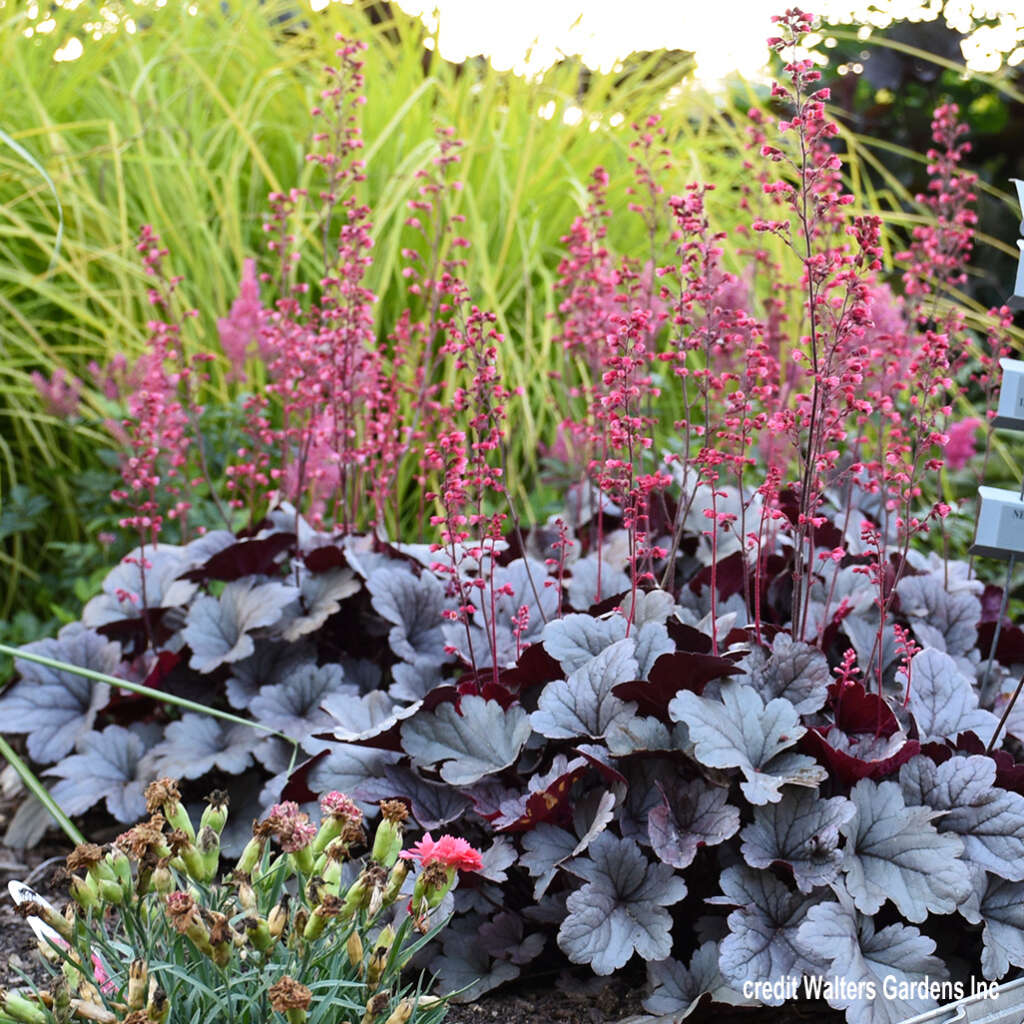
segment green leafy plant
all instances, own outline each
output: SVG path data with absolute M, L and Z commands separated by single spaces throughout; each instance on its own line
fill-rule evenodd
M 71 902 L 63 915 L 25 886 L 12 882 L 11 893 L 38 936 L 40 950 L 54 968 L 50 990 L 0 991 L 0 1023 L 55 1024 L 77 1018 L 108 1024 L 170 1024 L 217 1020 L 245 1024 L 284 1019 L 291 1024 L 349 1021 L 361 1024 L 435 1024 L 444 1017 L 444 1002 L 402 982 L 402 970 L 445 925 L 457 872 L 481 868 L 480 854 L 454 836 L 422 841 L 411 851 L 401 851 L 406 808 L 400 801 L 382 801 L 382 817 L 366 858 L 355 860 L 353 854 L 367 845 L 362 813 L 354 801 L 335 791 L 320 799 L 322 818 L 319 828 L 291 801 L 275 805 L 253 828 L 253 834 L 232 872 L 217 880 L 221 834 L 227 820 L 227 794 L 214 791 L 197 827 L 183 806 L 176 782 L 161 778 L 146 789 L 150 819 L 129 829 L 107 848 L 83 842 L 67 857 Z M 421 868 L 414 878 L 409 865 L 415 859 Z

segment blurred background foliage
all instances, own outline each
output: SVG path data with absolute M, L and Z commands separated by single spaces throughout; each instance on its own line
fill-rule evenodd
M 219 350 L 215 325 L 236 296 L 243 259 L 264 252 L 263 220 L 267 191 L 312 184 L 313 168 L 303 160 L 313 129 L 311 115 L 337 32 L 368 41 L 363 127 L 376 250 L 368 285 L 378 293 L 377 326 L 382 340 L 408 300 L 398 254 L 411 237 L 403 225 L 417 170 L 430 166 L 436 125 L 451 125 L 465 142 L 460 206 L 472 244 L 466 280 L 477 303 L 496 312 L 507 339 L 501 358 L 508 385 L 526 389 L 510 439 L 516 498 L 539 517 L 559 500 L 538 478 L 538 453 L 554 438 L 559 416 L 547 374 L 561 364 L 552 342 L 559 240 L 583 205 L 589 173 L 600 164 L 611 172 L 609 240 L 615 252 L 646 253 L 645 225 L 626 211 L 630 123 L 659 112 L 673 142 L 674 168 L 663 180 L 668 193 L 691 181 L 715 181 L 710 207 L 717 228 L 729 230 L 740 221 L 734 190 L 743 179 L 746 110 L 768 105 L 767 88 L 736 79 L 726 91 L 709 94 L 692 83 L 686 52 L 636 53 L 606 74 L 567 59 L 533 80 L 497 72 L 481 57 L 456 65 L 441 60 L 420 21 L 385 3 L 330 4 L 322 13 L 298 15 L 287 1 L 190 5 L 172 0 L 143 17 L 116 3 L 44 10 L 0 3 L 0 95 L 19 98 L 0 114 L 0 587 L 0 641 L 23 643 L 74 617 L 121 549 L 106 536 L 118 518 L 107 497 L 118 471 L 104 422 L 120 414 L 90 379 L 89 363 L 140 355 L 145 343 L 145 280 L 134 249 L 138 226 L 150 223 L 161 234 L 189 305 L 200 310 L 185 339 L 190 350 Z M 975 312 L 1002 301 L 1012 280 L 1016 211 L 1005 194 L 1009 174 L 1022 175 L 1020 70 L 965 77 L 953 33 L 934 24 L 894 25 L 865 39 L 856 25 L 828 30 L 831 83 L 844 134 L 849 177 L 863 208 L 884 214 L 892 253 L 921 211 L 913 196 L 924 187 L 931 108 L 944 96 L 958 102 L 972 124 L 973 162 L 983 178 L 982 238 L 964 303 Z M 228 449 L 237 437 L 239 388 L 217 362 L 208 387 L 207 450 Z M 46 411 L 30 376 L 59 370 L 84 380 L 79 413 L 67 420 Z M 70 37 L 86 40 L 77 59 L 56 61 L 55 50 Z M 301 273 L 318 277 L 318 245 L 310 244 Z

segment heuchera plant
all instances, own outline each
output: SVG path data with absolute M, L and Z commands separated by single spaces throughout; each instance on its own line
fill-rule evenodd
M 290 1024 L 347 1021 L 365 1024 L 437 1023 L 445 1014 L 442 1000 L 404 987 L 400 975 L 410 958 L 443 928 L 457 871 L 481 868 L 480 853 L 452 835 L 420 843 L 414 852 L 401 851 L 406 806 L 398 800 L 381 804 L 381 822 L 364 861 L 352 855 L 368 845 L 360 809 L 346 795 L 332 791 L 321 798 L 322 821 L 317 828 L 293 801 L 276 804 L 257 822 L 232 871 L 217 879 L 221 836 L 227 820 L 227 794 L 212 792 L 197 827 L 181 803 L 177 782 L 160 778 L 144 794 L 151 815 L 104 848 L 86 842 L 66 858 L 72 901 L 63 915 L 21 883 L 10 883 L 19 912 L 30 921 L 44 958 L 54 966 L 51 990 L 0 990 L 0 1019 L 35 1024 L 55 1024 L 75 1018 L 106 1024 L 183 1024 L 196 1021 L 233 1020 L 254 1024 L 283 1019 Z M 418 859 L 421 869 L 413 880 L 407 860 Z
M 865 983 L 823 990 L 853 1024 L 890 1024 L 935 1005 L 942 992 L 921 982 L 962 982 L 964 969 L 993 981 L 1024 965 L 1024 765 L 1016 763 L 1024 712 L 1008 704 L 1024 655 L 1024 632 L 1004 623 L 992 671 L 984 670 L 1000 602 L 967 565 L 929 554 L 921 541 L 951 510 L 931 502 L 959 380 L 973 376 L 990 395 L 994 358 L 1006 344 L 1009 311 L 995 310 L 982 359 L 950 296 L 970 247 L 973 197 L 954 107 L 936 111 L 931 218 L 911 239 L 901 297 L 882 279 L 879 220 L 847 215 L 836 136 L 813 63 L 798 52 L 814 21 L 796 9 L 777 20 L 787 82 L 772 89 L 782 120 L 754 110 L 740 202 L 750 219 L 733 241 L 712 228 L 708 184 L 666 192 L 671 148 L 655 117 L 636 129 L 631 207 L 645 218 L 653 258 L 618 260 L 606 246 L 608 172 L 595 170 L 587 209 L 570 229 L 558 275 L 565 411 L 558 448 L 567 485 L 565 514 L 526 530 L 508 497 L 504 445 L 512 396 L 497 373 L 504 340 L 467 292 L 454 202 L 459 144 L 446 131 L 410 205 L 409 308 L 377 346 L 363 274 L 372 250 L 368 210 L 359 201 L 358 46 L 345 43 L 324 100 L 323 278 L 310 284 L 294 278 L 302 194 L 274 195 L 268 228 L 277 275 L 245 273 L 241 297 L 220 330 L 236 371 L 267 382 L 247 404 L 247 438 L 233 454 L 223 528 L 191 535 L 187 492 L 165 490 L 166 479 L 210 487 L 201 444 L 184 444 L 190 385 L 170 304 L 159 300 L 152 353 L 127 426 L 124 497 L 140 544 L 58 638 L 25 647 L 18 681 L 0 700 L 5 729 L 21 733 L 64 810 L 78 815 L 100 803 L 125 823 L 145 812 L 148 781 L 176 775 L 190 793 L 216 783 L 230 789 L 243 822 L 288 799 L 316 818 L 316 795 L 342 789 L 370 816 L 380 800 L 399 801 L 427 834 L 413 850 L 434 893 L 451 884 L 455 867 L 476 868 L 447 899 L 456 915 L 429 967 L 466 1000 L 517 976 L 547 949 L 605 975 L 639 957 L 649 964 L 649 1012 L 680 1021 L 703 999 L 750 1002 L 753 982 L 782 982 L 755 997 L 777 1004 L 802 976 Z M 166 706 L 28 659 L 35 654 L 229 710 L 277 731 L 276 736 Z M 409 489 L 435 532 L 414 543 L 384 533 Z M 674 389 L 683 410 L 670 451 L 657 453 L 651 434 L 659 402 Z M 46 816 L 29 801 L 17 813 L 6 841 L 33 842 Z M 863 998 L 887 976 L 903 984 L 898 998 Z M 481 849 L 480 860 L 458 842 L 430 836 L 454 826 Z M 156 276 L 167 257 L 147 232 L 144 257 Z M 414 920 L 437 901 L 420 887 L 411 896 Z M 238 855 L 248 837 L 227 829 L 219 847 Z M 657 241 L 666 229 L 675 254 L 659 263 Z M 726 270 L 727 240 L 746 270 Z M 304 759 L 293 765 L 285 736 L 300 742 Z M 166 540 L 172 511 L 183 534 Z

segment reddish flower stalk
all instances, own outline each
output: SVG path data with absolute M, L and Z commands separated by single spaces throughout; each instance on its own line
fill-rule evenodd
M 806 629 L 813 572 L 814 530 L 824 522 L 819 512 L 826 479 L 835 472 L 846 432 L 844 423 L 848 398 L 861 370 L 864 353 L 857 344 L 866 326 L 867 275 L 880 268 L 879 218 L 856 218 L 845 233 L 853 238 L 856 247 L 835 239 L 843 225 L 842 207 L 853 201 L 853 196 L 840 194 L 840 159 L 831 150 L 830 143 L 839 127 L 825 116 L 828 89 L 814 89 L 821 76 L 809 59 L 791 59 L 785 66 L 790 86 L 772 85 L 773 96 L 791 105 L 792 119 L 778 122 L 779 133 L 795 137 L 789 151 L 767 143 L 762 148 L 762 156 L 791 170 L 795 183 L 780 180 L 764 186 L 765 191 L 778 198 L 789 213 L 782 221 L 755 220 L 754 230 L 776 234 L 792 249 L 803 265 L 804 308 L 808 331 L 791 357 L 802 363 L 810 389 L 796 396 L 795 443 L 800 456 L 793 575 L 792 632 L 795 638 L 802 638 Z M 814 26 L 813 17 L 795 8 L 772 20 L 780 25 L 784 35 L 768 40 L 775 52 L 795 49 Z

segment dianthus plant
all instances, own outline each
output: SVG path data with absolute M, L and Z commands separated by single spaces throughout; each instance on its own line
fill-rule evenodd
M 459 872 L 480 870 L 480 854 L 464 840 L 445 835 L 435 842 L 428 836 L 409 851 L 401 851 L 406 805 L 385 800 L 373 842 L 368 841 L 360 808 L 343 793 L 325 792 L 320 801 L 321 821 L 318 827 L 293 802 L 279 802 L 258 822 L 232 870 L 220 876 L 220 838 L 227 820 L 227 794 L 213 791 L 198 823 L 184 809 L 176 781 L 160 778 L 145 791 L 150 816 L 104 847 L 86 842 L 66 857 L 71 902 L 63 915 L 21 883 L 11 883 L 18 910 L 29 920 L 54 979 L 47 993 L 33 986 L 0 992 L 0 1017 L 35 1024 L 55 1024 L 73 1016 L 106 1024 L 183 1024 L 199 1020 L 234 1020 L 246 1024 L 285 1019 L 291 1024 L 323 1024 L 344 1019 L 370 1024 L 429 1023 L 444 1017 L 443 1001 L 410 987 L 401 973 L 413 954 L 434 938 L 445 924 L 445 902 Z

